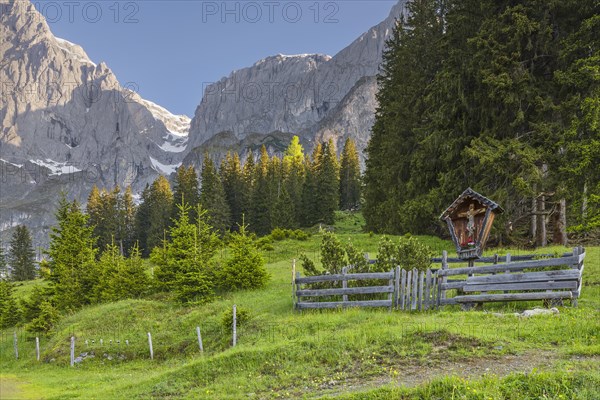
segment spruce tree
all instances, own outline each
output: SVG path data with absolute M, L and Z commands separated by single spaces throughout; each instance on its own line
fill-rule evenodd
M 200 201 L 200 196 L 198 178 L 195 168 L 191 165 L 188 167 L 182 166 L 178 168 L 175 178 L 175 182 L 173 188 L 173 198 L 174 200 L 171 217 L 173 219 L 177 217 L 182 200 L 191 207 L 190 218 L 195 219 L 195 209 Z
M 305 156 L 304 170 L 305 174 L 302 189 L 302 196 L 301 207 L 298 213 L 300 216 L 300 225 L 306 227 L 310 227 L 318 222 L 317 188 L 317 179 L 315 169 L 315 163 L 311 162 L 309 156 Z
M 134 236 L 137 241 L 142 257 L 149 257 L 151 249 L 147 246 L 148 232 L 150 229 L 150 211 L 151 207 L 150 186 L 147 184 L 141 195 L 141 201 L 138 207 L 137 207 L 134 219 Z
M 189 208 L 184 202 L 180 207 L 180 213 L 170 230 L 170 240 L 166 242 L 163 248 L 156 248 L 153 253 L 151 259 L 157 266 L 154 275 L 158 284 L 162 289 L 174 291 L 178 300 L 182 302 L 202 302 L 208 300 L 213 295 L 212 270 L 212 259 L 217 249 L 218 239 L 208 221 L 209 217 L 207 210 L 202 209 L 200 205 L 196 208 L 197 219 L 194 224 L 189 219 Z
M 212 160 L 208 154 L 205 154 L 203 164 L 201 179 L 202 187 L 201 185 L 200 200 L 203 208 L 207 209 L 210 223 L 221 235 L 225 234 L 230 226 L 230 220 L 231 216 L 223 185 Z
M 253 153 L 251 149 L 250 149 L 247 155 L 245 162 L 243 166 L 242 175 L 243 187 L 242 194 L 243 198 L 242 205 L 242 214 L 248 220 L 251 213 L 250 209 L 251 207 L 252 196 L 254 191 L 255 179 L 255 162 Z
M 295 225 L 302 225 L 302 193 L 305 176 L 305 165 L 304 161 L 305 157 L 302 146 L 300 145 L 298 137 L 294 136 L 290 144 L 286 150 L 283 160 L 283 167 L 284 185 L 290 198 L 293 209 Z
M 251 200 L 249 220 L 249 225 L 251 230 L 261 236 L 269 234 L 271 230 L 271 194 L 272 184 L 269 179 L 269 156 L 264 144 L 261 149 L 261 154 L 254 172 L 254 183 Z
M 169 182 L 165 177 L 159 176 L 150 187 L 148 195 L 148 216 L 149 224 L 146 242 L 146 253 L 150 253 L 154 247 L 161 246 L 168 233 L 169 228 L 171 225 L 171 213 L 173 201 L 173 196 Z
M 244 194 L 245 187 L 239 155 L 234 152 L 232 156 L 228 151 L 226 158 L 222 162 L 220 170 L 221 179 L 223 183 L 225 194 L 231 213 L 231 222 L 230 229 L 235 230 L 238 224 L 242 223 L 242 217 L 245 206 L 244 202 L 247 197 L 245 193 Z
M 217 274 L 220 287 L 226 290 L 255 289 L 264 287 L 268 281 L 269 275 L 264 265 L 264 260 L 261 254 L 253 240 L 247 233 L 246 226 L 241 225 L 239 231 L 232 234 L 230 245 L 229 244 L 231 256 L 227 260 L 222 268 Z
M 360 192 L 361 188 L 360 177 L 360 166 L 358 154 L 354 141 L 349 137 L 345 142 L 340 162 L 340 209 L 344 210 L 355 209 L 360 205 Z
M 14 295 L 14 288 L 13 284 L 5 280 L 0 280 L 0 329 L 12 327 L 19 323 L 21 318 L 21 313 Z
M 63 195 L 59 201 L 59 205 L 56 213 L 57 225 L 51 229 L 49 249 L 47 253 L 50 259 L 49 264 L 51 270 L 50 279 L 55 294 L 53 299 L 60 310 L 73 310 L 93 302 L 94 287 L 97 283 L 96 256 L 95 240 L 93 236 L 93 228 L 89 227 L 87 223 L 88 217 L 81 210 L 79 204 L 75 201 L 69 203 Z
M 8 267 L 4 248 L 1 240 L 0 242 L 0 280 L 3 279 L 8 279 Z
M 16 228 L 11 240 L 9 254 L 9 260 L 12 270 L 11 279 L 15 281 L 25 281 L 35 279 L 36 272 L 35 267 L 35 252 L 33 248 L 31 236 L 27 227 L 22 225 Z
M 315 173 L 316 177 L 317 195 L 317 217 L 318 221 L 332 226 L 334 222 L 335 211 L 338 210 L 339 202 L 339 165 L 335 148 L 332 139 L 328 142 L 323 144 L 321 157 L 317 157 L 316 169 Z

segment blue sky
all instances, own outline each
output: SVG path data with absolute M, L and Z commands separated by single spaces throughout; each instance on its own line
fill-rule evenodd
M 350 43 L 363 32 L 386 18 L 396 0 L 317 1 L 203 1 L 199 0 L 177 1 L 75 1 L 71 0 L 44 2 L 32 0 L 46 18 L 51 29 L 55 35 L 82 46 L 95 63 L 105 61 L 123 85 L 132 81 L 142 96 L 167 108 L 174 113 L 192 116 L 201 99 L 204 84 L 215 81 L 235 70 L 248 66 L 267 56 L 280 53 L 287 54 L 319 53 L 333 55 Z

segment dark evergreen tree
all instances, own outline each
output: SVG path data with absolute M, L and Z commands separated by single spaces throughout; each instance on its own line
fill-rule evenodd
M 57 226 L 53 227 L 50 236 L 50 245 L 47 253 L 50 259 L 49 264 L 51 270 L 50 279 L 54 293 L 54 300 L 59 309 L 72 310 L 93 302 L 94 287 L 97 283 L 96 256 L 95 240 L 93 236 L 93 228 L 88 226 L 87 215 L 82 212 L 79 205 L 76 201 L 69 203 L 63 195 L 59 201 L 59 205 L 56 214 Z
M 208 154 L 205 154 L 203 164 L 201 179 L 202 187 L 201 185 L 200 200 L 203 208 L 207 210 L 210 223 L 221 235 L 225 234 L 230 226 L 230 220 L 231 216 L 223 185 L 212 160 Z
M 21 318 L 21 313 L 14 295 L 14 288 L 13 284 L 5 280 L 0 280 L 0 329 L 12 327 L 19 323 Z
M 174 205 L 173 203 L 171 218 L 174 219 L 177 217 L 179 210 L 179 205 L 181 205 L 183 199 L 190 207 L 190 219 L 195 219 L 195 208 L 200 202 L 200 196 L 198 178 L 195 168 L 191 165 L 188 167 L 182 166 L 177 169 L 173 191 Z
M 169 227 L 171 226 L 171 212 L 173 201 L 173 196 L 169 182 L 165 177 L 159 176 L 150 187 L 148 195 L 148 217 L 149 223 L 146 241 L 146 249 L 144 254 L 148 254 L 154 248 L 162 245 L 168 234 Z
M 9 272 L 8 270 L 8 266 L 5 254 L 5 251 L 2 243 L 0 240 L 0 280 L 3 279 L 8 279 Z
M 310 227 L 318 222 L 317 195 L 318 188 L 317 185 L 317 180 L 315 170 L 315 166 L 308 156 L 305 157 L 304 172 L 305 174 L 302 189 L 302 198 L 301 207 L 299 212 L 300 218 L 300 225 L 306 227 Z M 317 145 L 317 149 L 322 149 L 321 145 Z
M 36 272 L 35 263 L 35 252 L 33 248 L 31 236 L 27 227 L 22 225 L 16 227 L 11 240 L 9 254 L 9 260 L 11 267 L 11 279 L 15 281 L 25 281 L 35 279 Z
M 318 221 L 329 225 L 333 225 L 336 210 L 338 210 L 339 202 L 339 165 L 335 148 L 332 140 L 322 145 L 322 156 L 317 158 L 315 165 L 315 169 L 317 192 L 317 217 Z
M 141 195 L 141 201 L 136 210 L 134 221 L 134 237 L 137 241 L 142 257 L 149 257 L 151 249 L 147 246 L 148 237 L 148 233 L 150 229 L 151 222 L 150 220 L 151 198 L 150 194 L 151 194 L 150 186 L 147 184 Z
M 266 235 L 270 233 L 271 229 L 271 193 L 272 185 L 269 179 L 268 173 L 269 169 L 269 156 L 264 144 L 261 149 L 261 154 L 254 172 L 254 181 L 249 213 L 249 225 L 251 230 L 259 235 Z
M 302 225 L 302 193 L 305 176 L 305 157 L 303 149 L 299 142 L 298 136 L 294 136 L 284 155 L 283 162 L 283 176 L 285 189 L 290 198 L 294 215 L 294 226 Z
M 345 142 L 340 162 L 340 209 L 344 210 L 355 209 L 360 205 L 360 193 L 361 189 L 360 174 L 360 164 L 357 150 L 354 142 L 350 137 Z
M 234 152 L 232 156 L 228 151 L 226 158 L 222 162 L 220 170 L 221 179 L 231 214 L 231 221 L 230 230 L 236 230 L 238 225 L 242 223 L 242 217 L 245 206 L 244 202 L 247 197 L 248 196 L 244 193 L 245 187 L 239 155 Z

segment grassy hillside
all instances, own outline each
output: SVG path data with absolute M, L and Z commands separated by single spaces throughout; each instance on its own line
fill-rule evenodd
M 41 339 L 42 362 L 35 362 L 34 338 L 19 331 L 19 361 L 14 358 L 12 330 L 2 332 L 0 339 L 0 398 L 88 399 L 173 398 L 314 398 L 318 397 L 363 399 L 418 398 L 518 399 L 522 398 L 589 399 L 600 398 L 600 345 L 598 339 L 600 312 L 600 248 L 588 248 L 582 297 L 577 308 L 561 307 L 558 315 L 521 319 L 511 313 L 542 304 L 538 302 L 486 305 L 482 311 L 464 312 L 452 307 L 430 312 L 389 312 L 382 310 L 311 311 L 300 314 L 292 310 L 291 283 L 291 260 L 302 252 L 317 259 L 320 237 L 315 233 L 307 242 L 286 240 L 273 243 L 273 250 L 265 252 L 271 279 L 267 288 L 259 291 L 224 294 L 211 303 L 200 307 L 180 307 L 161 297 L 143 300 L 130 300 L 86 308 L 63 318 L 55 331 Z M 375 257 L 379 236 L 357 233 L 362 223 L 356 215 L 340 215 L 337 229 L 343 240 L 349 240 Z M 231 334 L 222 322 L 223 315 L 234 304 L 250 313 L 250 319 L 239 328 L 238 347 L 230 347 Z M 69 365 L 69 337 L 76 336 L 77 355 L 88 353 L 73 369 Z M 429 237 L 424 239 L 438 252 L 452 249 L 451 243 Z M 195 326 L 201 326 L 205 352 L 200 354 L 195 334 Z M 152 332 L 155 360 L 149 360 L 146 332 Z M 497 249 L 489 252 L 523 254 L 529 251 L 515 249 Z M 19 288 L 19 294 L 31 291 L 31 283 Z M 542 252 L 561 252 L 569 249 L 551 248 Z

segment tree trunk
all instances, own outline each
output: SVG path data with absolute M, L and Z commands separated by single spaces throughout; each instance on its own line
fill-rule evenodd
M 537 211 L 538 213 L 537 204 L 537 200 L 535 197 L 532 199 L 531 212 L 531 224 L 530 229 L 531 239 L 532 243 L 536 243 L 537 237 Z
M 537 235 L 536 245 L 539 247 L 545 247 L 547 244 L 546 221 L 545 208 L 545 195 L 540 195 L 537 200 L 537 207 L 539 214 L 537 220 L 538 220 Z
M 553 223 L 553 243 L 562 245 L 566 246 L 568 241 L 566 229 L 566 199 L 563 198 L 559 200 L 559 204 L 558 211 L 554 214 Z
M 587 194 L 588 190 L 587 179 L 584 183 L 583 191 L 582 195 L 581 216 L 581 217 L 582 224 L 585 228 L 587 224 L 587 216 L 588 200 L 588 196 Z

